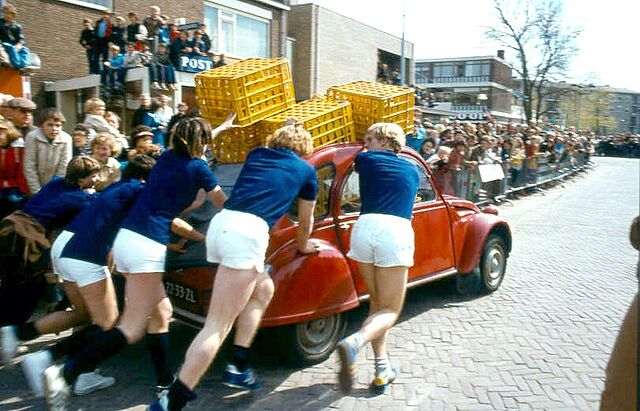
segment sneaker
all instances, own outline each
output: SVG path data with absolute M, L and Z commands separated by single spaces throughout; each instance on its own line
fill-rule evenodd
M 251 368 L 247 368 L 244 372 L 240 372 L 234 364 L 227 364 L 225 371 L 222 378 L 223 384 L 229 387 L 240 389 L 256 390 L 261 388 L 262 384 L 257 380 L 255 374 Z
M 392 368 L 387 372 L 382 375 L 376 376 L 372 383 L 370 385 L 370 389 L 372 393 L 379 394 L 384 394 L 387 388 L 395 379 L 397 374 L 396 370 Z
M 339 373 L 339 385 L 342 392 L 347 394 L 351 392 L 357 369 L 356 360 L 357 350 L 345 338 L 337 344 L 337 348 L 341 364 L 341 367 Z
M 63 376 L 63 365 L 54 365 L 47 368 L 44 372 L 44 383 L 46 407 L 50 411 L 66 411 L 69 402 L 71 391 L 71 387 L 68 385 Z
M 20 345 L 20 341 L 17 337 L 16 332 L 16 326 L 5 326 L 0 328 L 0 346 L 1 344 L 0 356 L 3 364 L 7 369 L 12 367 L 13 363 L 12 362 L 16 354 L 18 346 Z
M 44 398 L 43 374 L 46 369 L 52 365 L 53 360 L 50 351 L 46 350 L 37 352 L 26 355 L 22 360 L 21 365 L 22 371 L 25 378 L 30 389 L 37 398 Z
M 100 370 L 97 369 L 93 372 L 86 373 L 79 375 L 79 376 L 74 386 L 74 394 L 78 396 L 86 395 L 98 390 L 106 388 L 111 386 L 115 383 L 115 379 L 113 377 L 103 376 L 100 374 Z
M 169 90 L 169 89 L 165 83 L 161 83 L 160 85 L 160 89 L 165 90 Z
M 167 394 L 168 394 L 171 384 L 165 386 L 163 385 L 156 385 L 155 388 L 156 396 L 159 400 L 163 396 Z
M 146 410 L 149 411 L 168 411 L 169 407 L 168 394 L 163 394 L 162 396 L 148 406 Z
M 154 89 L 160 89 L 160 86 L 158 82 L 154 82 L 151 84 L 151 88 Z

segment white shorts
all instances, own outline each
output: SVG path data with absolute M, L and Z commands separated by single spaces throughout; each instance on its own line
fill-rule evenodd
M 207 261 L 214 263 L 218 263 L 227 267 L 240 270 L 248 270 L 254 268 L 260 273 L 264 271 L 264 261 L 269 239 L 269 228 L 267 222 L 255 215 L 248 213 L 225 209 L 214 216 L 209 226 L 206 237 Z
M 391 267 L 398 266 L 411 267 L 414 263 L 413 259 L 415 247 L 414 240 L 414 232 L 410 220 L 396 216 L 381 214 L 365 214 L 360 216 L 351 233 L 350 244 L 350 250 L 347 255 L 352 259 L 358 262 L 372 264 L 378 267 Z
M 110 273 L 107 266 L 101 266 L 97 264 L 81 260 L 63 257 L 61 257 L 61 253 L 68 242 L 75 234 L 63 230 L 53 243 L 51 250 L 51 256 L 54 273 L 60 276 L 63 280 L 76 283 L 80 287 L 84 287 L 109 277 Z
M 165 272 L 166 246 L 142 235 L 127 229 L 121 227 L 116 236 L 112 249 L 113 256 L 116 268 L 119 272 L 132 274 L 139 273 L 161 273 Z

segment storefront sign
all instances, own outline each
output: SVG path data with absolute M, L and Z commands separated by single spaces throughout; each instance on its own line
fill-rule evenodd
M 487 114 L 488 113 L 479 111 L 477 112 L 459 112 L 454 116 L 449 117 L 453 120 L 478 120 L 485 121 L 487 118 Z
M 205 70 L 209 70 L 213 68 L 213 60 L 209 57 L 200 56 L 180 55 L 180 66 L 179 70 L 187 72 L 200 72 Z

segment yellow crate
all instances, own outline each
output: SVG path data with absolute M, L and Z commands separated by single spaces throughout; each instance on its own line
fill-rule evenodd
M 352 115 L 351 104 L 347 102 L 340 102 L 317 97 L 297 104 L 282 112 L 258 123 L 260 137 L 264 145 L 268 136 L 284 125 L 287 120 L 293 117 L 310 133 L 313 139 L 314 147 L 319 147 L 334 143 L 355 141 L 355 133 Z
M 237 113 L 236 124 L 243 126 L 251 125 L 270 116 L 282 111 L 295 104 L 295 94 L 288 63 L 284 58 L 250 58 L 225 66 L 196 74 L 195 81 L 197 98 L 202 117 L 208 120 L 214 126 L 221 124 L 230 112 Z
M 260 145 L 260 139 L 257 132 L 258 130 L 256 125 L 241 127 L 227 130 L 219 134 L 210 146 L 211 153 L 217 160 L 218 164 L 223 164 L 240 163 L 244 162 L 249 152 Z
M 415 101 L 413 88 L 404 87 L 372 82 L 359 81 L 331 87 L 327 90 L 327 98 L 339 101 L 349 101 L 352 106 L 356 135 L 358 139 L 362 139 L 371 125 L 380 122 L 397 123 L 407 134 L 413 130 L 414 112 Z

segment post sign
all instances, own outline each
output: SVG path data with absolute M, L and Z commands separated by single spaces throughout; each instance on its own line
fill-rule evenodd
M 195 73 L 203 71 L 213 69 L 213 61 L 210 57 L 194 55 L 180 55 L 180 62 L 179 71 L 190 72 Z

